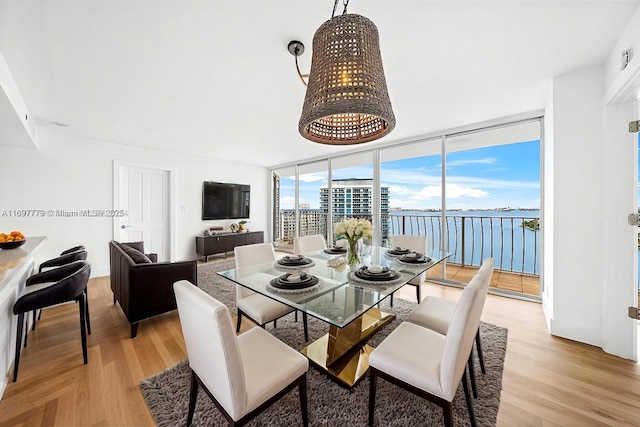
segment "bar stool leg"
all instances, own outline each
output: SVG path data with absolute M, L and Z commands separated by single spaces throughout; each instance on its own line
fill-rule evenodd
M 85 296 L 84 292 L 80 294 L 80 300 L 78 305 L 80 313 L 81 333 L 82 344 L 83 350 L 83 354 L 84 364 L 88 363 L 87 347 L 86 326 L 86 315 L 85 311 L 86 305 Z
M 24 323 L 24 313 L 20 313 L 18 316 L 17 328 L 15 357 L 14 368 L 13 382 L 16 382 L 17 378 L 19 363 L 21 351 L 22 344 L 21 339 L 22 341 L 22 335 Z

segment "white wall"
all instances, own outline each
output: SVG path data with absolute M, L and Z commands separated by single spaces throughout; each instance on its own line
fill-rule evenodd
M 628 80 L 635 71 L 638 63 L 640 63 L 640 6 L 634 13 L 626 27 L 622 32 L 604 64 L 605 72 L 605 87 L 608 91 L 620 83 Z M 631 48 L 632 53 L 632 60 L 624 71 L 621 70 L 621 53 Z
M 226 229 L 232 221 L 201 221 L 201 200 L 202 182 L 206 180 L 251 184 L 251 220 L 253 230 L 265 230 L 265 240 L 270 238 L 267 234 L 269 197 L 268 171 L 264 168 L 246 164 L 126 146 L 105 142 L 65 136 L 51 131 L 38 133 L 39 150 L 33 150 L 0 146 L 0 155 L 3 165 L 0 169 L 0 231 L 20 230 L 28 236 L 44 235 L 49 238 L 37 255 L 36 263 L 55 256 L 64 249 L 81 243 L 87 247 L 94 277 L 109 274 L 108 241 L 113 238 L 112 218 L 44 217 L 19 217 L 12 214 L 11 210 L 30 209 L 59 210 L 92 209 L 113 209 L 113 161 L 117 160 L 169 167 L 176 171 L 176 185 L 177 225 L 175 246 L 176 260 L 195 259 L 195 237 L 212 225 L 223 225 Z
M 551 120 L 546 120 L 551 134 L 545 146 L 546 157 L 552 157 L 554 162 L 545 165 L 545 233 L 551 233 L 553 249 L 552 253 L 545 253 L 545 284 L 550 287 L 551 299 L 545 297 L 552 306 L 552 310 L 545 308 L 552 334 L 595 345 L 602 346 L 602 251 L 602 182 L 603 123 L 601 101 L 604 90 L 604 67 L 595 67 L 556 77 L 553 81 Z
M 545 117 L 545 144 L 544 207 L 545 249 L 543 308 L 552 334 L 601 347 L 609 353 L 631 359 L 637 359 L 635 324 L 627 315 L 627 307 L 635 305 L 637 300 L 637 229 L 627 224 L 627 214 L 636 211 L 637 172 L 636 161 L 638 153 L 635 137 L 626 130 L 633 115 L 633 102 L 606 105 L 607 93 L 620 93 L 620 79 L 614 79 L 611 87 L 606 88 L 605 65 L 557 76 L 553 80 L 553 88 Z
M 604 235 L 603 258 L 604 273 L 602 294 L 603 316 L 603 348 L 607 352 L 637 361 L 637 322 L 627 316 L 627 308 L 637 305 L 638 264 L 637 227 L 628 225 L 626 216 L 637 211 L 638 151 L 637 134 L 628 133 L 628 122 L 640 119 L 640 111 L 635 100 L 640 92 L 640 8 L 638 8 L 625 28 L 605 62 L 605 94 L 603 98 L 604 122 L 603 185 L 606 190 L 603 195 L 604 214 L 602 226 Z M 621 52 L 629 49 L 633 52 L 632 59 L 623 71 L 620 67 Z

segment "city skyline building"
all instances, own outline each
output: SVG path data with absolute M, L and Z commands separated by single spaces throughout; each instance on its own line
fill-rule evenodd
M 373 188 L 373 179 L 351 178 L 349 179 L 333 179 L 331 187 L 331 210 L 334 223 L 341 221 L 345 217 L 365 218 L 371 220 L 372 216 Z M 319 187 L 320 209 L 303 208 L 304 204 L 299 204 L 299 226 L 298 235 L 302 236 L 316 234 L 327 236 L 327 218 L 329 210 L 329 185 Z M 280 236 L 285 239 L 291 239 L 295 238 L 296 222 L 295 209 L 282 209 L 280 217 Z M 383 186 L 381 190 L 380 200 L 381 212 L 381 226 L 382 236 L 386 237 L 388 233 L 389 199 L 389 187 Z

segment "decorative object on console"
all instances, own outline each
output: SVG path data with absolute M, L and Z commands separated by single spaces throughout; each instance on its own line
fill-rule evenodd
M 205 237 L 206 236 L 210 236 L 214 235 L 223 231 L 223 227 L 221 226 L 210 226 L 209 229 L 204 232 Z
M 336 239 L 346 239 L 348 243 L 347 252 L 348 250 L 347 262 L 350 266 L 354 266 L 360 264 L 360 257 L 358 249 L 359 248 L 361 239 L 365 237 L 369 238 L 373 238 L 373 230 L 371 222 L 365 219 L 357 218 L 348 218 L 336 224 L 334 231 L 336 235 Z
M 237 232 L 240 228 L 240 227 L 237 223 L 234 223 L 230 224 L 230 230 L 233 232 Z
M 336 0 L 331 19 L 322 24 L 315 33 L 313 40 L 313 49 L 310 75 L 300 74 L 297 57 L 304 52 L 304 45 L 298 41 L 291 41 L 288 45 L 288 50 L 295 58 L 296 67 L 301 80 L 307 87 L 303 108 L 298 128 L 303 137 L 312 141 L 332 145 L 350 145 L 372 141 L 387 135 L 394 129 L 396 121 L 388 94 L 380 52 L 378 31 L 374 23 L 361 15 L 347 13 L 348 0 L 343 1 L 344 6 L 343 15 L 334 16 L 337 4 Z

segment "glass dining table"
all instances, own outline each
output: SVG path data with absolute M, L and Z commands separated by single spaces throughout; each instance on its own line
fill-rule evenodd
M 316 366 L 346 386 L 353 388 L 368 370 L 368 355 L 374 349 L 365 342 L 380 328 L 395 318 L 394 314 L 377 308 L 382 301 L 413 279 L 450 256 L 447 252 L 427 251 L 418 263 L 392 254 L 394 250 L 385 247 L 364 245 L 361 256 L 361 265 L 349 266 L 340 261 L 346 258 L 345 254 L 336 254 L 330 249 L 301 254 L 305 257 L 305 265 L 284 265 L 277 261 L 257 264 L 245 267 L 217 272 L 222 276 L 240 285 L 325 322 L 329 325 L 329 332 L 300 350 Z M 278 285 L 283 275 L 307 273 L 305 278 L 313 278 L 313 286 L 302 289 L 290 289 Z M 357 272 L 362 268 L 376 272 L 381 271 L 391 275 L 389 280 L 373 280 Z

